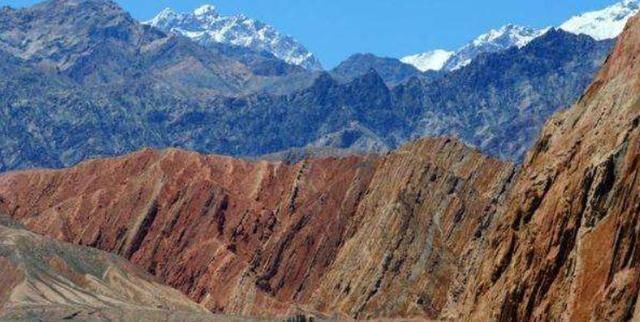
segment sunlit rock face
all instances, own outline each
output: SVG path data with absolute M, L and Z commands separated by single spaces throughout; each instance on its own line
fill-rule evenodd
M 116 159 L 90 161 L 68 170 L 23 172 L 6 175 L 0 179 L 0 208 L 36 232 L 79 244 L 92 246 L 122 255 L 214 312 L 254 316 L 287 316 L 299 311 L 360 318 L 383 317 L 438 316 L 452 295 L 465 288 L 457 278 L 470 274 L 463 262 L 476 260 L 475 250 L 480 246 L 514 174 L 511 164 L 487 158 L 455 141 L 447 139 L 427 139 L 409 145 L 386 156 L 352 157 L 309 160 L 294 164 L 267 161 L 251 162 L 174 150 L 157 151 L 147 150 Z

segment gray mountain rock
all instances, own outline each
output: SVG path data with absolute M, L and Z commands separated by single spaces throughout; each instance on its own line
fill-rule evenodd
M 201 152 L 253 157 L 291 149 L 350 150 L 364 152 L 389 150 L 423 135 L 450 135 L 501 158 L 519 160 L 549 115 L 571 104 L 582 93 L 609 52 L 612 41 L 598 42 L 587 36 L 579 36 L 553 30 L 522 48 L 515 47 L 500 53 L 481 55 L 466 67 L 432 80 L 415 77 L 391 87 L 374 67 L 349 81 L 336 79 L 328 73 L 265 71 L 285 76 L 259 76 L 254 72 L 260 64 L 241 50 L 205 48 L 184 37 L 169 35 L 150 27 L 140 25 L 108 0 L 52 0 L 28 9 L 17 10 L 6 8 L 0 13 L 0 171 L 38 167 L 64 167 L 91 158 L 121 154 L 147 147 L 180 147 Z M 407 75 L 394 76 L 394 69 L 382 70 L 387 79 L 401 79 Z

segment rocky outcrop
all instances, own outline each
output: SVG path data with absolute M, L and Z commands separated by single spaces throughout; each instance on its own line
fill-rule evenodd
M 1 321 L 38 320 L 89 320 L 93 321 L 110 320 L 167 321 L 212 321 L 216 318 L 203 308 L 175 290 L 161 284 L 154 278 L 125 260 L 114 255 L 89 248 L 80 247 L 39 236 L 9 222 L 5 218 L 0 218 L 0 315 Z
M 640 259 L 639 255 L 640 183 L 638 177 L 640 150 L 640 84 L 638 54 L 640 50 L 640 19 L 636 16 L 628 24 L 614 51 L 592 85 L 575 106 L 550 120 L 528 158 L 505 206 L 506 210 L 491 234 L 487 255 L 478 275 L 466 295 L 465 316 L 472 320 L 525 321 L 624 321 L 640 319 L 640 310 L 637 304 L 640 287 Z
M 251 162 L 174 150 L 157 151 L 147 150 L 116 159 L 91 161 L 67 170 L 12 173 L 0 178 L 0 208 L 34 231 L 78 244 L 95 247 L 124 256 L 214 312 L 259 316 L 285 316 L 301 312 L 363 318 L 378 317 L 438 316 L 447 304 L 461 293 L 469 273 L 462 264 L 476 260 L 479 247 L 515 172 L 511 165 L 487 158 L 455 141 L 447 139 L 429 139 L 414 143 L 386 156 L 351 157 L 308 160 L 291 165 L 280 162 Z
M 467 271 L 467 265 L 474 263 L 478 258 L 487 228 L 492 224 L 497 208 L 516 171 L 508 164 L 487 158 L 455 141 L 441 140 L 403 148 L 385 158 L 371 180 L 369 192 L 358 207 L 359 228 L 339 251 L 328 273 L 324 275 L 320 287 L 312 296 L 312 304 L 321 310 L 337 310 L 360 319 L 383 317 L 439 317 L 449 301 L 455 301 L 471 271 Z

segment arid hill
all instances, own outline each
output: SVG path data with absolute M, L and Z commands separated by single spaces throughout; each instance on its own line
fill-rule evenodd
M 176 321 L 196 321 L 215 320 L 214 316 L 205 309 L 170 287 L 165 286 L 136 266 L 117 256 L 93 249 L 60 242 L 34 234 L 8 222 L 5 218 L 0 218 L 0 301 L 0 321 L 48 320 L 99 320 Z
M 0 177 L 0 208 L 35 232 L 78 244 L 94 247 L 124 256 L 213 311 L 250 316 L 287 316 L 301 311 L 346 317 L 438 317 L 449 301 L 456 301 L 471 268 L 464 264 L 477 260 L 485 232 L 515 172 L 511 165 L 487 158 L 455 141 L 446 139 L 430 139 L 417 142 L 384 157 L 357 157 L 311 160 L 292 165 L 275 162 L 249 162 L 176 150 L 157 151 L 147 150 L 116 159 L 90 161 L 68 170 L 19 172 Z

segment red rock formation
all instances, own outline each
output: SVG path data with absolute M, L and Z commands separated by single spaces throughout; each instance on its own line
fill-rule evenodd
M 640 306 L 636 305 L 640 286 L 640 184 L 638 177 L 640 152 L 640 18 L 631 20 L 612 54 L 591 87 L 575 106 L 550 120 L 537 144 L 532 150 L 506 205 L 506 209 L 491 235 L 487 257 L 478 276 L 466 296 L 466 315 L 473 320 L 528 321 L 607 321 L 640 320 Z
M 67 170 L 12 173 L 0 178 L 0 208 L 34 231 L 78 244 L 92 246 L 125 256 L 213 311 L 247 315 L 287 315 L 300 310 L 361 317 L 438 316 L 447 303 L 449 294 L 458 294 L 465 283 L 457 278 L 467 276 L 463 263 L 472 259 L 478 247 L 514 172 L 510 165 L 486 158 L 453 140 L 433 139 L 415 143 L 385 157 L 357 157 L 305 161 L 296 165 L 268 162 L 249 162 L 172 150 L 162 152 L 147 150 L 117 159 L 91 161 Z

